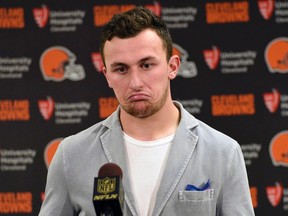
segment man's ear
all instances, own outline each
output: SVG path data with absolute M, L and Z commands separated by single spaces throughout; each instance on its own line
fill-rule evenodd
M 105 77 L 109 87 L 112 88 L 111 85 L 111 84 L 107 75 L 107 71 L 105 66 L 103 66 L 102 71 Z
M 174 79 L 177 75 L 180 65 L 180 59 L 178 55 L 173 55 L 170 59 L 168 63 L 169 71 L 169 78 L 170 80 Z

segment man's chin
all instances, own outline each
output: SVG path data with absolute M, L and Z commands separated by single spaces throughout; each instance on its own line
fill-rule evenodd
M 150 116 L 151 115 L 149 111 L 140 109 L 134 109 L 136 108 L 132 109 L 131 109 L 126 112 L 134 117 L 141 118 L 146 118 Z
M 141 106 L 135 104 L 132 106 L 122 106 L 122 107 L 125 111 L 125 112 L 134 117 L 140 118 L 144 118 L 148 117 L 150 112 L 148 107 L 146 106 L 141 105 Z
M 135 108 L 136 107 L 126 110 L 126 112 L 132 116 L 137 118 L 144 119 L 149 117 L 155 114 L 158 110 L 153 108 L 154 107 L 147 107 L 147 105 L 144 109 L 144 107 L 139 108 L 141 107 Z

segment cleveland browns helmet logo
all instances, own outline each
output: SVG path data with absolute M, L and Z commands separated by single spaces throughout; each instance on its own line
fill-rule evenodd
M 55 46 L 49 48 L 45 50 L 41 56 L 40 61 L 40 68 L 43 76 L 45 80 L 50 81 L 57 81 L 57 82 L 65 80 L 63 79 L 68 79 L 72 81 L 77 81 L 81 80 L 85 78 L 85 72 L 83 66 L 79 64 L 75 64 L 76 60 L 76 56 L 71 51 L 64 47 L 60 46 Z
M 198 73 L 196 65 L 193 61 L 188 61 L 188 59 L 189 55 L 187 51 L 177 44 L 174 43 L 172 49 L 173 47 L 173 55 L 178 55 L 180 58 L 181 62 L 180 67 L 178 72 L 178 76 L 181 76 L 185 78 L 191 78 L 197 76 Z
M 270 156 L 272 161 L 275 166 L 283 166 L 288 167 L 288 131 L 283 131 L 275 135 L 270 143 Z
M 284 73 L 288 73 L 288 38 L 286 37 L 281 37 L 273 40 L 267 45 L 265 52 L 265 60 L 270 72 L 275 73 L 275 72 Z

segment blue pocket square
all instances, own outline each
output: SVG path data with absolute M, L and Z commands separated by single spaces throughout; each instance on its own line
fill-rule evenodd
M 187 191 L 204 191 L 210 188 L 211 184 L 210 179 L 208 179 L 207 183 L 204 183 L 202 184 L 198 187 L 197 187 L 193 185 L 188 184 L 185 189 Z

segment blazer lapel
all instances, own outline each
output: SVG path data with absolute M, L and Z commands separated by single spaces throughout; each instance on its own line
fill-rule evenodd
M 123 134 L 122 129 L 120 123 L 118 119 L 118 113 L 116 112 L 113 116 L 104 123 L 109 129 L 104 133 L 101 136 L 102 145 L 104 149 L 104 152 L 109 162 L 117 164 L 122 170 L 123 175 L 122 179 L 122 183 L 124 192 L 124 198 L 130 210 L 133 215 L 137 215 L 137 207 L 133 193 L 130 178 L 130 173 L 127 160 L 126 152 L 124 144 Z
M 160 214 L 168 200 L 169 200 L 171 196 L 182 176 L 191 158 L 197 143 L 198 137 L 191 132 L 191 128 L 196 126 L 197 123 L 192 116 L 192 121 L 188 121 L 191 125 L 186 125 L 184 120 L 181 120 L 178 128 L 175 135 L 164 171 L 159 187 L 157 194 L 156 201 L 153 212 L 152 216 L 160 215 Z M 186 120 L 191 118 L 191 116 L 185 116 Z M 183 109 L 181 115 L 188 115 L 185 113 L 183 113 Z

